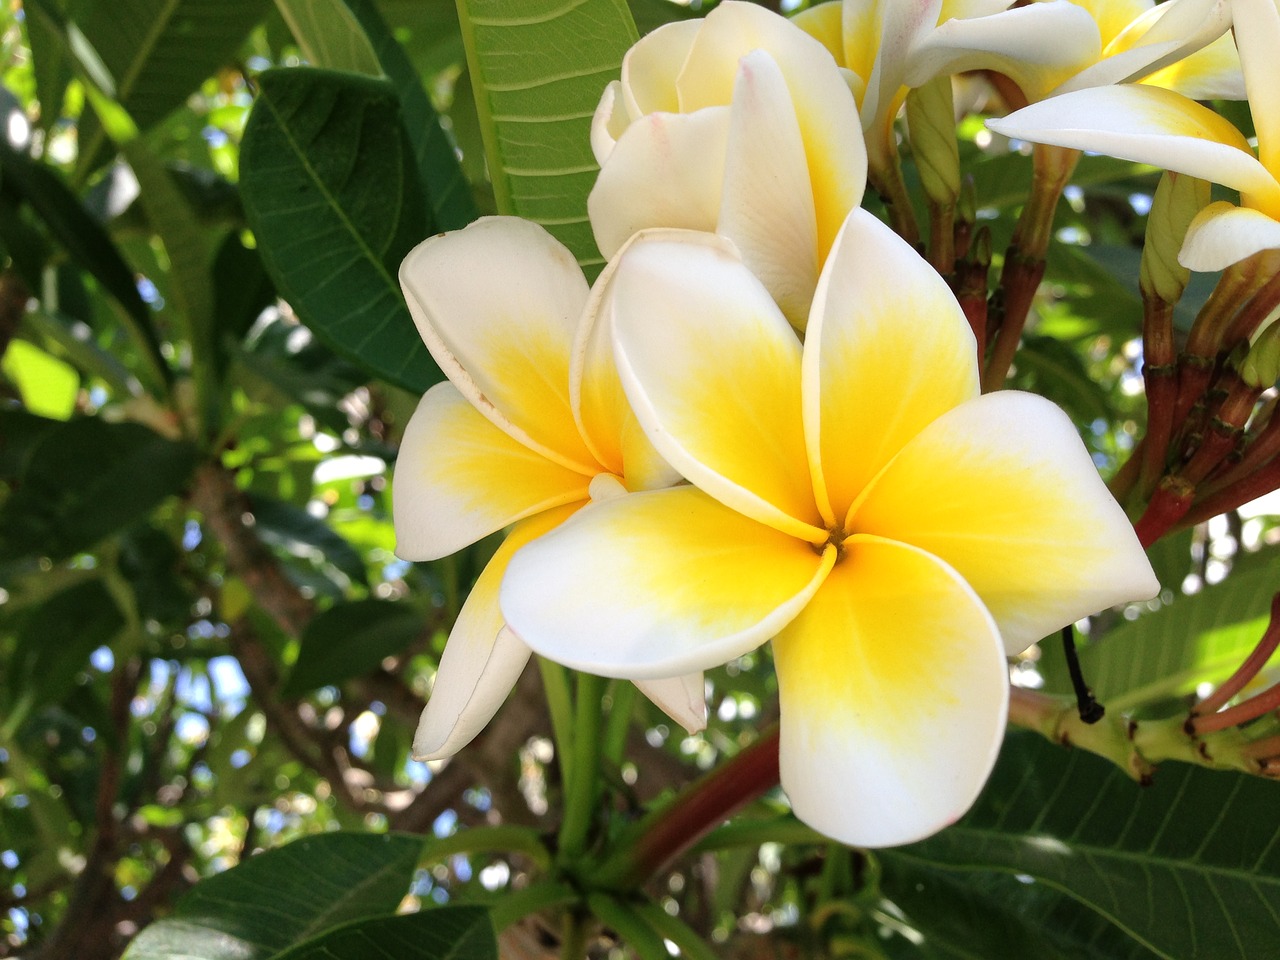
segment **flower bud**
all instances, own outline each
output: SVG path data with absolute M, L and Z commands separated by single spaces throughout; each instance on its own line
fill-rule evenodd
M 1183 174 L 1166 172 L 1162 176 L 1155 192 L 1149 214 L 1140 270 L 1140 288 L 1145 299 L 1155 298 L 1171 305 L 1178 302 L 1189 279 L 1190 271 L 1179 263 L 1177 258 L 1191 221 L 1209 202 L 1209 182 Z
M 1274 385 L 1280 378 L 1280 324 L 1272 322 L 1264 327 L 1254 340 L 1239 367 L 1240 378 L 1247 384 L 1257 389 L 1266 389 Z
M 910 91 L 906 99 L 906 111 L 910 142 L 923 188 L 931 202 L 947 208 L 955 203 L 961 188 L 958 149 L 955 133 L 955 120 L 950 76 L 937 76 L 924 85 Z

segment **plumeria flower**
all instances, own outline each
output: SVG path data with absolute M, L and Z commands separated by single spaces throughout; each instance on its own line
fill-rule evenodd
M 891 127 L 910 89 L 921 86 L 935 77 L 972 69 L 1022 69 L 1024 64 L 1063 73 L 1098 48 L 1097 30 L 1089 14 L 1065 0 L 1010 9 L 1010 0 L 838 0 L 819 4 L 797 14 L 793 21 L 822 42 L 846 72 L 857 100 L 872 165 L 883 163 L 897 153 Z
M 822 46 L 786 19 L 752 4 L 725 0 L 704 19 L 666 24 L 640 40 L 624 57 L 621 79 L 608 85 L 592 122 L 592 146 L 602 169 L 587 206 L 600 252 L 610 260 L 634 233 L 649 227 L 672 227 L 720 233 L 731 239 L 792 322 L 803 326 L 821 265 L 846 214 L 860 203 L 866 179 L 866 159 L 854 101 L 840 71 Z
M 1130 85 L 1077 91 L 1056 98 L 1049 104 L 1034 104 L 987 125 L 1010 137 L 1108 154 L 1221 183 L 1241 192 L 1241 205 L 1213 202 L 1193 220 L 1178 260 L 1191 270 L 1218 271 L 1263 250 L 1280 248 L 1280 7 L 1275 0 L 1233 0 L 1234 32 L 1257 134 L 1257 157 L 1241 132 L 1215 112 L 1177 93 L 1147 85 Z
M 951 72 L 986 68 L 1004 74 L 1015 82 L 1029 103 L 1074 90 L 1141 80 L 1196 96 L 1219 98 L 1240 98 L 1240 72 L 1234 49 L 1225 35 L 1231 25 L 1231 0 L 1172 0 L 1158 5 L 1154 0 L 1047 0 L 1008 11 L 1005 16 L 1010 23 L 1017 14 L 1023 18 L 1017 29 L 996 30 L 997 18 L 958 19 L 946 23 L 923 43 L 909 80 L 915 81 L 920 73 L 937 74 L 931 62 L 948 59 Z M 1056 10 L 1052 32 L 1044 32 L 1030 17 L 1037 11 L 1047 19 L 1049 10 Z
M 422 243 L 405 258 L 399 275 L 412 316 L 431 354 L 449 379 L 427 391 L 406 427 L 396 467 L 393 506 L 398 555 L 411 561 L 442 558 L 506 526 L 512 530 L 479 577 L 452 628 L 412 749 L 416 760 L 450 756 L 474 738 L 501 705 L 530 657 L 530 649 L 505 626 L 498 604 L 498 588 L 514 551 L 554 527 L 591 500 L 625 495 L 628 490 L 664 485 L 680 479 L 657 456 L 625 405 L 609 346 L 592 333 L 588 286 L 571 253 L 539 226 L 516 218 L 492 217 Z M 700 729 L 705 718 L 701 675 L 690 672 L 640 682 L 641 689 L 685 728 Z
M 763 286 L 724 242 L 674 243 L 642 238 L 620 256 L 611 293 L 616 360 L 625 392 L 654 447 L 691 482 L 591 505 L 514 555 L 501 590 L 501 605 L 511 627 L 536 650 L 561 662 L 610 675 L 645 678 L 707 668 L 744 654 L 771 638 L 780 689 L 782 785 L 800 819 L 842 842 L 870 846 L 904 843 L 936 831 L 966 811 L 989 773 L 1007 720 L 1007 656 L 1097 608 L 1154 594 L 1159 586 L 1124 514 L 1107 492 L 1069 419 L 1046 399 L 1009 390 L 980 397 L 974 337 L 945 281 L 887 227 L 861 209 L 849 215 L 821 276 L 803 346 Z

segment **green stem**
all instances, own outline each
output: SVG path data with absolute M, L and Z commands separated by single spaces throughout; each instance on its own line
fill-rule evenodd
M 1059 199 L 1075 168 L 1081 152 L 1071 149 L 1037 144 L 1033 154 L 1033 176 L 1030 196 L 1020 215 L 1005 260 L 1000 282 L 1004 308 L 983 379 L 983 393 L 1001 389 L 1012 363 L 1039 283 L 1044 274 L 1046 253 L 1051 239 L 1054 216 Z
M 779 783 L 779 733 L 776 725 L 762 732 L 758 740 L 678 793 L 671 801 L 648 814 L 615 844 L 615 850 L 593 874 L 596 888 L 623 890 L 636 888 L 663 869 L 732 815 Z
M 598 771 L 602 741 L 601 700 L 607 680 L 587 673 L 578 673 L 572 753 L 563 761 L 568 766 L 562 766 L 565 788 L 565 810 L 559 837 L 559 852 L 562 862 L 578 859 L 585 850 L 593 816 L 598 805 L 600 786 Z
M 887 149 L 880 151 L 869 149 L 868 180 L 882 199 L 891 227 L 910 245 L 918 247 L 921 241 L 919 225 L 902 172 L 900 159 L 895 150 Z
M 636 696 L 638 691 L 634 684 L 626 680 L 616 680 L 611 684 L 610 691 L 612 702 L 605 731 L 602 752 L 614 765 L 620 765 L 625 746 Z
M 551 856 L 538 831 L 532 828 L 512 825 L 501 825 L 462 830 L 450 836 L 430 839 L 425 843 L 420 863 L 435 862 L 460 853 L 520 853 L 543 869 L 551 867 Z
M 632 951 L 642 960 L 670 960 L 670 956 L 663 941 L 663 937 L 632 905 L 607 894 L 593 893 L 587 897 L 588 908 L 608 926 L 613 929 Z M 574 960 L 586 954 L 576 954 Z M 569 953 L 561 953 L 567 960 Z
M 500 932 L 528 915 L 576 903 L 580 897 L 579 893 L 566 883 L 551 883 L 538 885 L 508 893 L 489 907 L 490 916 L 496 930 Z M 578 953 L 579 958 L 586 954 Z
M 790 816 L 780 818 L 740 820 L 722 825 L 708 834 L 690 849 L 695 853 L 715 852 L 748 846 L 757 847 L 765 843 L 775 843 L 792 846 L 801 845 L 822 845 L 831 843 L 830 839 Z
M 573 706 L 569 686 L 568 671 L 562 665 L 538 656 L 537 663 L 542 677 L 545 695 L 551 720 L 557 760 L 563 770 L 573 753 Z
M 636 907 L 635 912 L 639 918 L 648 924 L 662 937 L 676 944 L 682 956 L 688 960 L 717 960 L 717 954 L 702 938 L 699 934 L 676 916 L 669 915 L 661 906 L 651 902 L 646 902 Z

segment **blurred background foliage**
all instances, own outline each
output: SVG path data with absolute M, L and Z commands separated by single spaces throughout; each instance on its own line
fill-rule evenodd
M 0 13 L 0 883 L 0 956 L 108 960 L 158 917 L 197 929 L 202 895 L 242 904 L 248 956 L 283 956 L 293 939 L 362 915 L 456 902 L 487 904 L 528 886 L 537 864 L 518 852 L 429 852 L 473 825 L 555 826 L 560 778 L 538 672 L 532 667 L 494 723 L 449 764 L 410 762 L 408 747 L 449 627 L 494 542 L 430 564 L 397 560 L 390 520 L 391 475 L 399 435 L 422 390 L 441 377 L 414 332 L 394 278 L 400 257 L 421 238 L 502 209 L 550 222 L 590 271 L 600 265 L 579 205 L 593 177 L 585 130 L 605 74 L 543 102 L 505 102 L 493 76 L 475 94 L 464 53 L 472 42 L 481 70 L 501 70 L 504 36 L 465 38 L 452 0 L 5 0 Z M 1280 906 L 1280 874 L 1260 859 L 1280 835 L 1273 785 L 1185 767 L 1142 795 L 1118 770 L 1018 734 L 970 823 L 917 846 L 873 856 L 796 834 L 776 796 L 649 888 L 654 902 L 730 956 L 967 957 L 1183 956 L 1179 942 L 1264 944 L 1276 917 L 1190 920 L 1169 889 Z M 1012 380 L 1063 405 L 1108 476 L 1142 433 L 1138 259 L 1156 171 L 1101 157 L 1084 157 L 1063 205 L 1041 296 Z M 1090 624 L 1085 670 L 1109 706 L 1157 711 L 1230 672 L 1260 635 L 1273 589 L 1276 518 L 1260 506 L 1163 540 L 1152 552 L 1165 594 Z M 621 683 L 610 693 L 625 760 L 602 775 L 617 824 L 752 740 L 777 711 L 773 674 L 764 649 L 708 675 L 709 729 L 689 738 Z M 960 125 L 962 156 L 996 251 L 1004 249 L 1031 173 L 1027 157 L 970 118 Z M 529 158 L 502 154 L 500 118 L 514 111 L 580 114 Z M 1195 825 L 1205 843 L 1182 850 L 1126 828 L 1136 803 L 1162 832 L 1194 795 L 1218 820 Z M 359 906 L 318 884 L 351 859 L 390 878 Z M 294 925 L 253 915 L 251 891 L 317 883 L 291 907 Z M 1033 653 L 1016 667 L 1026 684 L 1070 693 L 1060 655 Z M 531 921 L 502 934 L 509 956 L 540 956 L 555 937 Z M 637 31 L 697 12 L 659 0 L 633 0 Z M 531 165 L 579 168 L 550 199 L 517 172 Z M 177 956 L 179 941 L 163 923 L 128 952 L 131 958 Z M 1084 855 L 1058 875 L 1037 860 L 1034 839 L 1046 837 Z M 475 913 L 453 914 L 461 956 L 484 956 Z M 225 872 L 258 851 L 296 850 L 295 863 L 265 858 L 259 876 Z M 1005 801 L 1028 792 L 1044 800 L 1030 824 Z M 1195 284 L 1184 303 L 1188 320 L 1208 290 Z M 965 86 L 978 113 L 987 95 L 977 80 Z M 1250 861 L 1229 842 L 1248 826 Z M 215 889 L 197 882 L 218 874 L 242 879 Z M 629 36 L 608 35 L 615 67 Z M 623 954 L 606 932 L 594 949 Z

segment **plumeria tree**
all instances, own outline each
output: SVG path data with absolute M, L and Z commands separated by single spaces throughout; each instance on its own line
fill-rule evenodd
M 1271 958 L 1280 950 L 1280 747 L 1277 381 L 1280 377 L 1280 4 L 1275 0 L 835 0 L 814 4 L 575 0 L 11 0 L 0 17 L 0 763 L 0 956 L 80 960 L 492 959 L 496 957 Z

